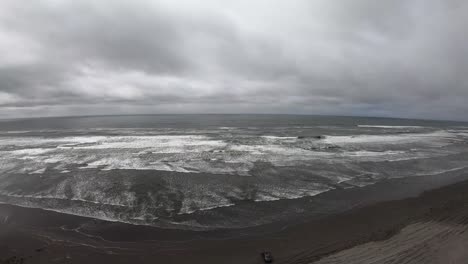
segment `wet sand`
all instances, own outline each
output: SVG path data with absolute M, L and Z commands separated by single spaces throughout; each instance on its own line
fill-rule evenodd
M 299 222 L 282 222 L 258 227 L 233 230 L 196 231 L 172 230 L 110 222 L 38 209 L 25 208 L 4 204 L 0 205 L 0 263 L 209 263 L 263 263 L 259 255 L 262 250 L 272 251 L 276 263 L 466 263 L 467 255 L 464 250 L 468 245 L 467 225 L 468 221 L 468 176 L 461 173 L 457 175 L 446 175 L 393 179 L 362 188 L 330 191 L 311 198 L 298 199 L 298 202 L 313 202 L 318 204 L 337 204 L 335 212 L 306 217 Z

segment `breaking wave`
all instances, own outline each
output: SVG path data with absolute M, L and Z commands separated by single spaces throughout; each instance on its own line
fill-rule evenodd
M 414 129 L 423 128 L 425 127 L 419 126 L 398 126 L 380 125 L 357 125 L 357 127 L 364 128 L 375 128 L 392 129 Z
M 348 188 L 365 186 L 392 177 L 405 177 L 446 173 L 458 173 L 468 166 L 464 152 L 466 148 L 466 131 L 458 128 L 438 129 L 419 126 L 348 125 L 312 126 L 299 124 L 272 128 L 217 126 L 212 129 L 162 129 L 155 131 L 148 129 L 95 129 L 68 131 L 13 133 L 1 133 L 0 138 L 0 201 L 27 207 L 34 207 L 107 220 L 138 224 L 161 225 L 185 225 L 204 226 L 196 221 L 195 217 L 213 217 L 219 221 L 213 224 L 219 226 L 225 223 L 235 223 L 239 219 L 228 219 L 230 210 L 234 210 L 243 202 L 261 203 L 310 197 L 337 188 Z

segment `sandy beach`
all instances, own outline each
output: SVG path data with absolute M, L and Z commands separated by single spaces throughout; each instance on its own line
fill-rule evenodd
M 2 204 L 0 208 L 0 255 L 3 263 L 194 263 L 263 263 L 260 254 L 263 250 L 271 251 L 277 263 L 464 263 L 466 252 L 462 249 L 467 245 L 468 237 L 465 232 L 468 215 L 468 181 L 464 174 L 450 176 L 444 175 L 395 179 L 386 181 L 362 188 L 336 190 L 305 199 L 304 202 L 321 202 L 340 204 L 345 201 L 351 209 L 305 219 L 301 222 L 289 223 L 284 222 L 251 228 L 229 230 L 191 231 L 164 229 L 105 221 L 42 210 Z

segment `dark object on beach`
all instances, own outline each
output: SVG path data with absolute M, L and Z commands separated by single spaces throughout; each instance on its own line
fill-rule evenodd
M 265 263 L 271 263 L 273 262 L 273 258 L 271 252 L 267 251 L 263 251 L 265 252 L 261 252 L 263 253 L 261 254 L 263 259 Z
M 316 135 L 318 136 L 312 136 L 309 138 L 318 139 L 325 139 L 325 136 L 321 135 Z M 308 137 L 305 136 L 297 136 L 297 139 L 304 139 Z

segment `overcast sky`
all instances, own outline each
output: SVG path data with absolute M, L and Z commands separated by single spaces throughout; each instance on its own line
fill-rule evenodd
M 159 1 L 127 0 L 47 0 L 0 0 L 0 118 L 37 116 L 154 113 L 279 113 L 384 116 L 468 120 L 468 0 L 392 0 L 387 1 L 365 0 L 222 0 L 165 0 Z

